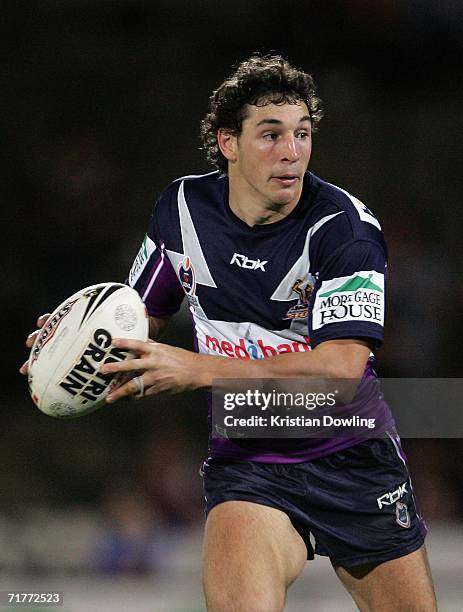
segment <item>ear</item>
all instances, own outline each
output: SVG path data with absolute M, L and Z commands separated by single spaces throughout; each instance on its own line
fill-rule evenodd
M 230 131 L 223 128 L 219 128 L 217 135 L 217 140 L 219 148 L 221 152 L 227 160 L 231 162 L 235 162 L 237 158 L 236 152 L 237 144 L 237 137 L 230 132 Z

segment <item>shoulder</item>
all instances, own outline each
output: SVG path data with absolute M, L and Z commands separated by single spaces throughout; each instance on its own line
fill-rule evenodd
M 318 223 L 320 227 L 314 236 L 312 243 L 312 249 L 319 262 L 319 266 L 335 253 L 358 244 L 363 244 L 369 248 L 375 248 L 382 251 L 386 257 L 386 247 L 380 222 L 369 207 L 364 204 L 361 200 L 344 189 L 321 179 L 309 172 L 312 209 L 317 212 Z
M 198 194 L 199 198 L 203 192 L 212 192 L 220 189 L 226 179 L 226 175 L 222 174 L 218 171 L 214 171 L 208 173 L 196 175 L 186 175 L 178 178 L 173 181 L 165 188 L 156 202 L 156 206 L 170 204 L 177 201 L 179 196 L 183 196 L 187 193 L 189 197 L 193 197 Z
M 224 188 L 224 183 L 228 178 L 216 170 L 207 174 L 182 176 L 174 180 L 166 187 L 158 198 L 154 206 L 151 223 L 164 238 L 176 239 L 180 237 L 180 227 L 186 223 L 191 223 L 191 218 L 202 221 L 207 217 L 211 207 L 217 207 L 217 202 L 222 196 Z
M 178 178 L 174 180 L 171 184 L 178 184 L 182 182 L 186 181 L 190 184 L 198 184 L 213 183 L 225 176 L 225 175 L 217 170 L 215 171 L 211 171 L 206 173 L 185 175 Z
M 177 224 L 179 220 L 179 209 L 186 208 L 190 209 L 200 207 L 204 208 L 204 203 L 219 197 L 222 189 L 225 176 L 216 171 L 205 174 L 197 175 L 188 175 L 180 177 L 172 181 L 161 193 L 155 202 L 152 217 L 157 224 L 165 226 L 172 223 Z
M 381 224 L 371 209 L 364 204 L 361 200 L 344 189 L 338 186 L 323 180 L 316 176 L 310 173 L 311 189 L 313 196 L 313 204 L 325 209 L 333 213 L 340 213 L 336 224 L 344 225 L 353 239 L 377 238 L 382 232 Z

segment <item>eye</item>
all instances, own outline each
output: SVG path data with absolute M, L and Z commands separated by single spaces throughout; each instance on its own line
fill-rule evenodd
M 303 132 L 300 132 L 295 136 L 299 139 L 304 140 L 309 137 L 309 133 L 305 131 L 301 131 Z
M 271 133 L 267 133 L 263 134 L 263 139 L 267 140 L 272 141 L 277 139 L 277 134 L 273 132 L 269 132 Z

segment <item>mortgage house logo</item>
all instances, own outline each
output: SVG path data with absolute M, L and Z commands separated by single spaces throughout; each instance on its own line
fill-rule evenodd
M 323 281 L 315 299 L 313 314 L 313 329 L 319 329 L 325 325 L 338 322 L 361 321 L 376 323 L 380 325 L 384 325 L 384 274 L 374 271 L 360 271 L 350 276 L 335 278 L 327 281 Z

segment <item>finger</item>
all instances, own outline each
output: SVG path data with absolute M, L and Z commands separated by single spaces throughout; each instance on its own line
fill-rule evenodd
M 37 330 L 28 335 L 28 336 L 26 340 L 26 346 L 31 349 L 37 337 L 40 332 L 40 330 Z
M 147 342 L 139 340 L 122 338 L 113 338 L 112 345 L 118 348 L 127 349 L 140 353 L 145 353 L 149 352 L 156 343 L 149 341 Z
M 152 369 L 154 365 L 146 359 L 134 358 L 136 359 L 127 359 L 122 361 L 106 363 L 100 366 L 99 371 L 103 374 L 122 372 L 130 371 Z
M 134 396 L 132 396 L 136 398 L 134 399 L 140 399 L 144 396 L 145 392 L 145 386 L 143 376 L 138 376 L 133 379 L 133 382 L 136 382 L 138 389 Z
M 155 384 L 145 389 L 144 397 L 145 396 L 156 395 L 165 392 L 165 389 L 159 384 Z
M 23 375 L 27 375 L 28 373 L 28 361 L 25 361 L 21 367 L 20 366 L 19 372 Z
M 107 395 L 106 400 L 108 403 L 112 403 L 124 397 L 129 396 L 134 396 L 139 393 L 140 389 L 140 384 L 134 379 L 132 379 L 120 387 L 112 391 Z
M 39 316 L 36 323 L 37 325 L 37 327 L 42 328 L 51 316 L 51 313 L 46 313 L 44 314 Z

